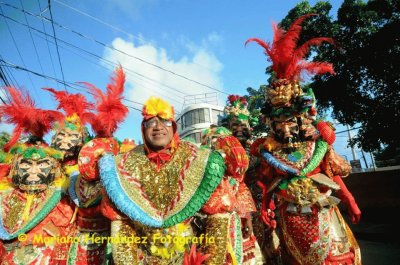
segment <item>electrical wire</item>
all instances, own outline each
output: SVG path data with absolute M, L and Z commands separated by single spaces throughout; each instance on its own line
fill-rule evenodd
M 42 73 L 44 73 L 43 67 L 41 63 L 41 62 L 36 45 L 34 40 L 32 34 L 31 30 L 28 27 L 28 29 L 32 42 L 35 52 L 37 59 L 37 61 L 40 67 Z M 29 25 L 29 23 L 26 15 L 24 12 L 24 17 L 27 25 Z M 22 1 L 23 0 L 20 0 L 20 3 L 23 9 L 24 9 L 24 7 Z
M 112 64 L 117 65 L 119 65 L 118 64 L 103 58 L 100 56 L 81 48 L 76 46 L 75 45 L 58 38 L 55 39 L 58 40 L 58 41 L 74 48 L 89 54 L 101 60 L 106 61 Z M 170 89 L 175 92 L 176 91 L 181 93 L 185 93 L 173 87 L 161 83 L 151 78 L 141 74 L 131 69 L 127 68 L 125 69 L 141 77 L 151 81 L 159 84 L 165 87 Z M 42 31 L 25 24 L 14 19 L 3 14 L 0 14 L 0 16 L 4 16 L 3 17 L 23 26 L 28 27 L 33 30 L 46 36 L 50 36 L 50 35 Z M 179 102 L 174 99 L 172 99 L 181 104 L 183 102 Z M 182 98 L 184 97 L 180 96 L 178 97 Z
M 58 77 L 57 76 L 53 60 L 53 58 L 48 41 L 47 36 L 45 36 L 46 44 L 47 44 L 47 48 L 50 59 L 51 64 L 54 76 Z M 37 0 L 40 12 L 40 14 L 41 14 L 47 10 L 47 8 L 42 11 L 42 6 L 41 8 L 40 0 Z M 41 22 L 42 27 L 43 31 L 47 34 L 43 20 L 40 20 Z M 58 83 L 56 83 L 58 90 L 59 88 Z
M 50 15 L 51 19 L 51 23 L 53 32 L 53 36 L 55 41 L 57 54 L 58 55 L 58 59 L 62 76 L 63 81 L 65 82 L 64 74 L 59 51 L 56 35 L 55 29 L 53 21 L 54 21 L 53 18 L 51 6 L 51 0 L 48 0 L 48 8 Z M 68 91 L 65 85 L 64 86 L 65 91 Z
M 60 24 L 53 20 L 52 18 L 50 19 L 41 15 L 36 15 L 8 4 L 1 2 L 3 4 L 9 6 L 26 13 L 40 18 L 43 19 L 48 22 L 52 22 L 51 23 L 54 28 L 54 25 L 69 31 L 81 37 L 92 41 L 102 46 L 107 48 L 118 52 L 139 61 L 152 66 L 166 72 L 179 77 L 188 81 L 210 89 L 226 95 L 228 95 L 228 93 L 218 89 L 206 84 L 200 82 L 173 71 L 165 68 L 156 64 L 149 62 L 143 59 L 115 48 L 114 47 L 104 43 L 94 38 L 81 33 Z
M 80 92 L 84 90 L 82 88 L 87 88 L 85 86 L 70 82 L 66 82 L 57 78 L 38 73 L 29 69 L 22 67 L 6 61 L 0 58 L 0 62 L 3 62 L 4 65 L 15 69 L 25 71 L 31 73 L 40 77 L 55 81 L 68 87 L 78 91 Z M 142 103 L 127 99 L 123 99 L 123 101 L 138 104 L 142 106 L 145 105 Z M 136 108 L 132 106 L 127 105 L 127 107 L 128 107 L 141 112 L 141 109 Z M 94 95 L 94 94 L 89 91 L 85 90 L 83 91 L 89 94 Z M 75 86 L 82 87 L 80 89 Z

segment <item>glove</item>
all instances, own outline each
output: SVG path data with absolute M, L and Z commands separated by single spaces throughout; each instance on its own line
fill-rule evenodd
M 340 199 L 345 203 L 347 207 L 348 213 L 353 224 L 360 222 L 361 212 L 354 198 L 350 192 L 345 185 L 341 177 L 339 176 L 334 176 L 333 179 L 340 187 L 340 189 L 337 193 Z
M 275 216 L 274 210 L 276 209 L 274 201 L 272 198 L 272 195 L 267 193 L 267 188 L 263 183 L 259 181 L 258 184 L 262 189 L 263 191 L 263 195 L 261 213 L 261 218 L 268 228 L 270 228 L 273 230 L 276 228 L 277 224 L 276 220 L 274 220 Z

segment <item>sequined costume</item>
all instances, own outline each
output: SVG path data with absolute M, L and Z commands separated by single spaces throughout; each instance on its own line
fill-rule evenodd
M 231 184 L 223 179 L 226 168 L 224 159 L 219 152 L 199 148 L 193 144 L 179 139 L 173 117 L 173 108 L 166 102 L 158 98 L 151 97 L 146 103 L 142 112 L 144 119 L 142 123 L 145 145 L 140 145 L 126 153 L 117 154 L 106 149 L 102 139 L 96 139 L 90 142 L 82 149 L 79 160 L 81 173 L 85 180 L 94 182 L 100 178 L 103 189 L 101 205 L 101 212 L 112 221 L 111 236 L 120 240 L 133 240 L 113 245 L 112 253 L 115 264 L 185 264 L 194 259 L 201 263 L 205 259 L 205 264 L 242 264 L 242 242 L 240 217 L 233 211 L 235 195 L 231 191 Z M 145 126 L 152 126 L 156 128 L 173 127 L 173 137 L 166 147 L 155 152 L 145 136 Z M 243 173 L 248 164 L 240 158 L 242 153 L 236 153 L 238 171 Z M 104 149 L 100 159 L 93 154 L 100 149 Z M 95 169 L 98 163 L 100 175 Z M 86 152 L 86 148 L 95 148 L 91 151 Z M 234 160 L 235 153 L 230 159 Z
M 257 210 L 251 193 L 245 182 L 245 175 L 247 171 L 239 173 L 231 174 L 226 174 L 224 177 L 233 184 L 231 186 L 235 195 L 235 209 L 241 218 L 243 242 L 243 264 L 263 264 L 263 259 L 258 245 L 251 229 L 254 225 L 247 223 L 252 221 L 252 216 L 250 215 L 257 213 Z M 248 164 L 249 159 L 246 151 L 237 137 L 232 136 L 232 132 L 228 129 L 224 127 L 218 127 L 213 125 L 206 129 L 202 132 L 202 144 L 201 146 L 210 148 L 218 151 L 222 153 L 228 168 L 232 168 L 227 172 L 235 172 L 230 159 L 231 155 L 228 155 L 235 149 L 239 149 L 243 153 L 242 158 L 247 161 L 244 163 Z
M 307 15 L 299 18 L 291 25 L 287 32 L 278 27 L 274 28 L 275 35 L 274 42 L 270 44 L 256 38 L 250 39 L 246 42 L 254 41 L 264 47 L 272 62 L 273 80 L 266 92 L 266 100 L 263 112 L 271 131 L 267 137 L 257 139 L 251 148 L 252 154 L 261 158 L 262 162 L 259 172 L 260 185 L 263 190 L 263 199 L 261 215 L 266 225 L 273 231 L 272 235 L 278 235 L 280 245 L 275 245 L 278 264 L 361 264 L 360 250 L 352 233 L 338 209 L 337 205 L 340 200 L 346 204 L 350 218 L 354 223 L 358 223 L 361 213 L 353 197 L 346 187 L 342 179 L 350 173 L 351 168 L 345 160 L 335 153 L 332 147 L 335 137 L 334 128 L 327 122 L 316 119 L 315 98 L 311 88 L 301 88 L 300 83 L 300 73 L 304 70 L 315 74 L 334 73 L 332 65 L 324 62 L 307 62 L 302 59 L 311 46 L 334 41 L 328 38 L 316 38 L 308 41 L 299 47 L 297 45 L 301 28 L 300 24 L 312 15 Z M 334 197 L 334 192 L 340 199 Z
M 0 177 L 0 264 L 20 265 L 57 264 L 67 264 L 67 254 L 70 243 L 67 238 L 73 234 L 75 229 L 74 220 L 74 208 L 65 195 L 69 181 L 61 169 L 61 163 L 64 153 L 49 147 L 42 138 L 51 128 L 54 122 L 61 120 L 63 116 L 61 112 L 37 109 L 29 96 L 14 88 L 8 87 L 12 102 L 0 106 L 0 116 L 8 122 L 16 125 L 12 137 L 3 149 L 7 152 L 0 154 L 2 173 Z M 28 142 L 16 143 L 22 133 L 28 134 Z

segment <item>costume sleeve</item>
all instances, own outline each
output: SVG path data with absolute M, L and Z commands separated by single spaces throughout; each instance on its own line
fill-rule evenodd
M 250 190 L 244 182 L 243 182 L 239 184 L 239 185 L 236 197 L 237 199 L 237 211 L 240 216 L 243 217 L 248 213 L 252 212 L 256 212 L 257 210 Z
M 344 177 L 349 175 L 351 171 L 351 167 L 349 163 L 343 158 L 335 152 L 333 148 L 330 145 L 322 163 L 321 162 L 321 166 L 323 170 L 329 177 L 340 176 Z
M 99 173 L 98 162 L 102 155 L 109 152 L 115 155 L 119 152 L 119 146 L 116 140 L 112 138 L 95 138 L 84 145 L 81 150 L 79 154 L 78 162 L 79 168 L 80 173 L 85 180 L 89 181 L 98 180 L 100 176 L 99 177 Z
M 240 182 L 242 182 L 246 171 L 249 165 L 249 159 L 246 151 L 236 137 L 230 136 L 226 136 L 228 137 L 219 138 L 215 144 L 215 150 L 222 152 L 224 154 L 224 158 L 227 170 L 225 174 L 231 176 L 236 179 Z

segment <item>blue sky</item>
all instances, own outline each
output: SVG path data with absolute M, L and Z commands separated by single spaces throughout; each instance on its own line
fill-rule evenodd
M 38 73 L 44 75 L 71 83 L 82 81 L 89 82 L 100 88 L 104 89 L 114 68 L 119 62 L 125 69 L 127 77 L 125 92 L 126 105 L 130 106 L 130 114 L 115 135 L 120 139 L 133 138 L 137 143 L 141 137 L 139 127 L 141 116 L 138 110 L 149 96 L 154 95 L 162 97 L 176 107 L 176 112 L 181 111 L 185 96 L 208 93 L 217 93 L 220 103 L 224 103 L 228 94 L 246 94 L 246 87 L 257 88 L 266 82 L 265 67 L 269 65 L 261 47 L 255 44 L 243 45 L 248 38 L 257 37 L 270 41 L 272 37 L 272 22 L 279 22 L 299 1 L 287 0 L 283 1 L 263 0 L 256 1 L 222 0 L 185 1 L 181 0 L 107 0 L 99 1 L 55 0 L 51 1 L 51 9 L 54 21 L 61 26 L 54 25 L 60 58 L 58 56 L 54 42 L 52 25 L 48 21 L 40 19 L 39 15 L 50 18 L 46 0 L 2 0 L 0 4 L 0 31 L 2 42 L 0 46 L 0 58 L 8 63 L 4 68 L 9 79 L 15 85 L 28 90 L 39 107 L 46 108 L 54 108 L 56 104 L 48 93 L 39 88 L 44 87 L 51 87 L 62 90 L 64 86 L 50 79 L 46 79 L 11 67 L 10 64 L 26 68 Z M 346 147 L 346 139 L 342 137 L 339 153 L 350 157 L 351 153 Z M 66 88 L 73 93 L 83 92 L 81 87 L 74 85 Z M 336 10 L 343 1 L 331 1 L 333 6 L 332 15 L 336 16 Z M 0 129 L 10 131 L 12 127 L 2 124 Z M 30 30 L 22 24 L 29 25 L 35 29 Z M 313 5 L 318 1 L 308 1 Z M 23 13 L 21 9 L 25 10 L 31 14 Z M 7 16 L 13 20 L 1 16 Z

